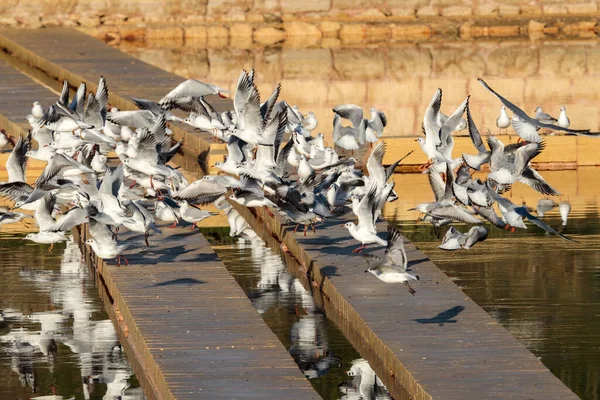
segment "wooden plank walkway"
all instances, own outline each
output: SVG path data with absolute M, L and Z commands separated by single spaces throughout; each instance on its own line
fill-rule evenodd
M 138 357 L 136 374 L 141 375 L 146 383 L 144 388 L 151 399 L 316 399 L 320 398 L 281 343 L 260 317 L 243 291 L 200 233 L 178 228 L 174 229 L 165 228 L 163 237 L 150 239 L 150 248 L 132 249 L 124 253 L 131 265 L 117 267 L 114 260 L 103 261 L 89 254 L 89 247 L 81 245 L 87 261 L 95 267 L 110 297 L 120 336 Z M 79 227 L 73 230 L 77 240 L 82 244 L 89 233 Z M 143 238 L 123 234 L 120 238 L 143 245 Z
M 62 87 L 62 80 L 66 78 L 75 90 L 81 82 L 86 82 L 88 89 L 95 92 L 100 76 L 104 76 L 107 81 L 110 93 L 109 103 L 122 110 L 132 110 L 138 108 L 129 100 L 130 96 L 157 101 L 185 79 L 148 64 L 124 53 L 90 36 L 73 29 L 65 28 L 49 28 L 37 30 L 11 29 L 0 29 L 0 47 L 8 54 L 33 68 L 41 71 L 53 79 L 58 90 Z M 210 133 L 197 131 L 185 124 L 172 123 L 170 126 L 177 140 L 185 139 L 184 157 L 176 158 L 177 164 L 190 172 L 201 174 L 206 173 L 206 169 L 200 170 L 197 160 L 199 156 L 206 165 L 212 140 Z M 208 100 L 219 110 L 231 109 L 231 99 L 222 99 L 217 96 L 207 96 Z
M 412 297 L 402 285 L 387 284 L 364 272 L 366 267 L 360 257 L 351 253 L 358 245 L 342 225 L 346 220 L 332 220 L 305 237 L 300 233 L 294 234 L 291 227 L 283 226 L 280 218 L 273 219 L 262 209 L 257 210 L 258 219 L 243 206 L 233 205 L 261 235 L 274 237 L 303 265 L 313 282 L 352 329 L 358 332 L 379 360 L 383 362 L 388 375 L 379 375 L 385 385 L 402 387 L 416 399 L 496 399 L 500 398 L 523 399 L 576 399 L 577 397 L 516 339 L 459 289 L 451 280 L 411 243 L 406 244 L 410 268 L 421 277 L 421 282 L 413 285 L 417 293 Z M 387 223 L 379 223 L 378 232 L 385 232 Z M 379 247 L 373 254 L 383 255 L 383 248 Z
M 0 58 L 0 127 L 12 136 L 16 138 L 21 134 L 26 134 L 30 126 L 25 117 L 31 113 L 32 103 L 37 101 L 46 106 L 52 104 L 58 100 L 58 95 L 49 89 L 42 86 L 7 63 Z

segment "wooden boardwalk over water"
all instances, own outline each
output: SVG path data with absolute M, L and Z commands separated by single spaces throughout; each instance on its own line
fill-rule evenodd
M 387 284 L 364 272 L 366 267 L 360 256 L 350 253 L 357 245 L 339 219 L 329 221 L 314 234 L 310 232 L 305 238 L 301 233 L 293 234 L 293 227 L 284 226 L 279 218 L 272 218 L 262 209 L 256 211 L 261 218 L 257 219 L 245 207 L 235 207 L 263 237 L 275 237 L 304 268 L 313 282 L 350 327 L 359 334 L 378 359 L 371 364 L 381 362 L 387 375 L 378 374 L 387 387 L 403 387 L 415 399 L 489 399 L 500 398 L 523 399 L 568 399 L 577 397 L 517 340 L 468 297 L 437 267 L 410 242 L 406 246 L 410 267 L 422 280 L 412 286 L 418 291 L 414 297 L 401 285 Z M 379 232 L 385 232 L 387 223 L 379 223 Z M 372 253 L 382 255 L 384 249 L 380 248 Z
M 101 260 L 91 255 L 87 246 L 81 246 L 88 263 L 94 266 L 112 302 L 112 314 L 120 336 L 136 359 L 133 363 L 137 375 L 143 380 L 145 392 L 152 398 L 163 399 L 318 399 L 319 397 L 274 333 L 266 325 L 242 290 L 200 233 L 181 228 L 171 229 L 165 227 L 163 236 L 151 236 L 149 249 L 143 247 L 143 238 L 125 234 L 121 238 L 142 247 L 124 252 L 131 265 L 117 267 L 114 260 Z M 80 237 L 77 228 L 73 231 L 81 243 L 87 238 L 84 230 Z
M 327 231 L 304 237 L 296 236 L 266 215 L 261 216 L 269 228 L 309 272 L 312 279 L 347 324 L 360 335 L 385 373 L 380 377 L 390 387 L 403 387 L 415 398 L 529 398 L 533 399 L 574 398 L 573 394 L 515 339 L 461 291 L 436 267 L 411 245 L 407 245 L 412 267 L 423 279 L 414 298 L 398 285 L 387 285 L 364 273 L 363 261 L 349 252 L 355 245 L 339 221 L 332 221 Z M 191 237 L 176 229 L 151 243 L 154 247 L 130 256 L 131 267 L 119 268 L 97 261 L 99 273 L 113 302 L 113 313 L 124 337 L 140 361 L 138 365 L 155 398 L 239 398 L 246 395 L 256 398 L 308 398 L 317 397 L 281 344 L 261 320 L 242 291 L 198 233 Z M 105 75 L 111 90 L 111 103 L 122 109 L 134 108 L 125 96 L 132 95 L 156 100 L 183 79 L 136 60 L 76 31 L 63 29 L 28 30 L 0 30 L 0 44 L 9 55 L 49 76 L 58 88 L 60 79 L 66 78 L 75 86 L 86 80 L 89 90 L 95 90 L 99 75 Z M 176 137 L 187 137 L 187 155 L 179 164 L 194 172 L 196 154 L 208 151 L 207 135 L 175 128 Z M 388 151 L 388 157 L 404 155 L 407 149 Z M 0 114 L 10 111 L 10 104 L 0 104 Z M 256 226 L 260 226 L 245 209 L 242 213 Z M 579 141 L 574 141 L 577 157 Z M 8 121 L 17 121 L 16 113 Z M 411 139 L 399 138 L 399 144 Z

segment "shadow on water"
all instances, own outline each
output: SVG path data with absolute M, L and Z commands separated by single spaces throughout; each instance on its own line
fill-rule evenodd
M 212 230 L 204 232 L 212 247 L 246 293 L 259 313 L 270 328 L 289 351 L 301 370 L 319 394 L 325 399 L 391 399 L 391 397 L 367 361 L 362 358 L 335 323 L 327 318 L 324 312 L 315 302 L 310 291 L 306 289 L 298 279 L 289 273 L 280 256 L 274 253 L 258 238 L 251 241 L 242 239 L 233 241 L 228 235 L 228 230 Z M 328 275 L 337 275 L 337 267 L 332 266 L 321 269 Z
M 48 253 L 45 245 L 25 244 L 20 236 L 1 236 L 0 249 L 3 255 L 0 271 L 0 387 L 0 399 L 35 398 L 117 399 L 128 400 L 144 399 L 143 393 L 119 343 L 112 323 L 105 312 L 95 287 L 93 275 L 81 260 L 79 249 L 74 242 L 57 245 L 52 253 Z M 58 397 L 51 396 L 54 391 Z
M 446 323 L 456 323 L 458 319 L 452 319 L 458 316 L 461 312 L 465 310 L 465 306 L 455 306 L 438 314 L 434 317 L 426 319 L 425 318 L 415 319 L 413 320 L 422 324 L 439 324 L 439 326 L 443 326 Z

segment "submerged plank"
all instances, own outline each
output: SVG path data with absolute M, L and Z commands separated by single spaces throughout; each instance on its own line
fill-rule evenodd
M 150 398 L 179 399 L 209 398 L 214 399 L 315 399 L 319 397 L 281 343 L 252 306 L 250 301 L 201 234 L 183 229 L 166 229 L 160 240 L 151 238 L 149 248 L 134 249 L 138 244 L 143 246 L 143 238 L 123 235 L 122 239 L 133 244 L 132 249 L 124 253 L 131 265 L 117 267 L 114 260 L 100 260 L 89 254 L 87 246 L 81 245 L 88 262 L 95 265 L 111 301 L 120 336 L 125 339 L 136 359 L 133 364 L 137 374 L 143 376 L 144 388 Z M 74 232 L 80 243 L 84 242 L 88 232 L 76 228 Z
M 410 267 L 422 280 L 413 285 L 417 293 L 412 297 L 403 285 L 386 284 L 365 271 L 366 267 L 361 257 L 350 252 L 359 245 L 342 225 L 346 220 L 330 220 L 305 237 L 301 232 L 294 234 L 293 227 L 285 227 L 279 217 L 272 218 L 262 209 L 257 210 L 258 219 L 247 208 L 233 204 L 240 213 L 262 237 L 276 237 L 285 250 L 298 260 L 312 280 L 346 324 L 358 333 L 372 352 L 372 356 L 383 362 L 388 375 L 380 377 L 385 384 L 397 383 L 416 399 L 442 398 L 447 399 L 491 399 L 498 398 L 531 399 L 568 399 L 577 397 L 532 354 L 505 329 L 467 296 L 437 267 L 411 243 L 406 244 Z M 382 256 L 384 249 L 380 247 L 371 253 Z M 378 227 L 379 232 L 385 232 L 386 224 L 381 222 Z

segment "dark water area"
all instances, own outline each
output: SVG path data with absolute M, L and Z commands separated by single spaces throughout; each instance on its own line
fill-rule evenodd
M 95 286 L 93 274 L 81 260 L 81 255 L 75 243 L 69 242 L 56 246 L 50 254 L 47 245 L 39 245 L 23 241 L 21 236 L 0 235 L 1 262 L 0 260 L 0 399 L 65 399 L 142 400 L 144 396 L 117 338 L 113 325 L 105 311 Z
M 568 243 L 555 236 L 550 236 L 534 226 L 512 233 L 490 228 L 490 235 L 487 240 L 471 249 L 452 253 L 437 249 L 440 242 L 435 236 L 431 226 L 404 221 L 398 223 L 403 233 L 427 255 L 470 297 L 516 337 L 560 379 L 579 396 L 584 399 L 600 399 L 600 286 L 600 220 L 596 207 L 589 206 L 574 209 L 565 227 L 562 223 L 557 208 L 544 212 L 543 220 L 563 233 L 576 238 L 579 244 Z M 457 225 L 458 230 L 466 231 L 469 227 Z
M 316 305 L 311 293 L 303 287 L 302 283 L 290 273 L 279 255 L 272 252 L 259 238 L 234 240 L 230 238 L 228 229 L 202 230 L 209 239 L 213 248 L 251 300 L 257 311 L 287 349 L 316 391 L 325 399 L 365 399 L 380 400 L 391 399 L 389 394 L 372 369 L 352 345 L 333 321 L 328 319 L 322 309 Z

